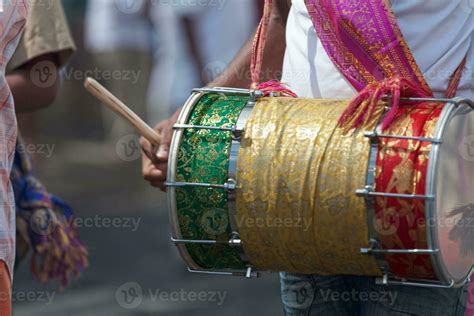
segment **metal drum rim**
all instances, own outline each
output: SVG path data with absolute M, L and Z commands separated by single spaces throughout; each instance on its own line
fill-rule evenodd
M 258 97 L 259 91 L 235 88 L 224 88 L 217 87 L 213 88 L 207 88 L 193 89 L 191 95 L 184 105 L 176 123 L 179 124 L 186 124 L 191 116 L 192 111 L 203 96 L 210 93 L 229 95 L 249 95 L 252 99 L 256 94 Z M 182 239 L 182 235 L 178 215 L 176 201 L 176 187 L 168 187 L 167 193 L 170 225 L 172 235 L 172 239 Z M 176 173 L 178 151 L 182 141 L 184 130 L 176 130 L 173 134 L 170 150 L 168 165 L 167 181 L 172 182 L 176 181 Z M 238 272 L 231 269 L 225 269 L 205 268 L 197 264 L 190 254 L 185 244 L 181 243 L 174 243 L 182 258 L 189 267 L 191 272 L 195 271 L 204 273 L 208 272 L 216 272 L 217 275 L 220 272 L 227 273 Z M 248 265 L 249 261 L 246 257 L 243 249 L 240 249 L 239 254 L 243 263 Z M 228 198 L 228 211 L 229 217 L 231 212 L 231 203 Z M 230 160 L 232 152 L 230 150 L 229 155 L 229 163 L 228 174 L 230 174 Z M 239 116 L 239 124 L 241 114 L 246 110 L 242 110 Z M 234 145 L 232 141 L 231 150 Z
M 167 192 L 169 216 L 172 238 L 177 239 L 182 239 L 182 234 L 179 222 L 176 201 L 176 188 L 172 187 L 168 187 Z M 173 132 L 172 141 L 170 147 L 167 176 L 167 181 L 176 182 L 176 170 L 178 153 L 184 132 L 183 130 L 177 130 Z M 177 123 L 183 124 L 187 122 L 195 106 L 205 93 L 195 91 L 192 93 L 184 105 L 182 110 L 178 118 Z M 192 269 L 204 269 L 196 263 L 188 251 L 186 245 L 182 244 L 175 244 L 181 256 L 187 265 Z
M 429 248 L 434 249 L 439 249 L 439 252 L 435 254 L 431 254 L 431 259 L 432 265 L 440 282 L 448 284 L 453 284 L 453 287 L 460 287 L 466 284 L 469 280 L 473 272 L 474 267 L 471 267 L 465 277 L 457 280 L 451 275 L 442 259 L 442 252 L 439 246 L 440 245 L 438 233 L 435 229 L 437 223 L 436 210 L 436 197 L 435 199 L 427 201 L 425 208 L 425 218 L 434 224 L 433 227 L 427 226 L 427 239 Z M 426 194 L 436 196 L 436 186 L 438 179 L 436 172 L 440 159 L 440 151 L 442 144 L 432 144 L 427 170 L 426 185 Z M 441 113 L 438 121 L 434 137 L 442 140 L 449 124 L 460 108 L 464 104 L 468 105 L 467 103 L 459 102 L 455 99 L 453 99 L 446 104 Z
M 228 175 L 229 179 L 235 179 L 237 186 L 238 191 L 238 181 L 237 177 L 238 173 L 237 168 L 239 153 L 241 145 L 240 139 L 233 139 L 230 149 L 229 156 L 229 160 Z M 227 199 L 229 218 L 229 222 L 232 232 L 239 234 L 239 240 L 240 238 L 240 228 L 237 222 L 237 217 L 236 192 L 229 191 Z M 255 102 L 250 99 L 242 110 L 237 121 L 236 127 L 240 128 L 244 128 L 249 120 L 251 113 L 252 113 Z M 239 255 L 241 259 L 246 265 L 250 264 L 249 260 L 246 254 L 243 245 L 238 251 Z M 235 164 L 230 163 L 234 159 Z

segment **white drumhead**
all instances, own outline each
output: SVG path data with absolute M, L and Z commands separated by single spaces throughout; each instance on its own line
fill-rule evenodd
M 449 105 L 445 108 L 439 122 L 437 136 L 442 139 L 442 143 L 437 147 L 430 163 L 431 172 L 434 172 L 434 184 L 428 183 L 428 188 L 432 188 L 436 197 L 432 205 L 429 229 L 434 234 L 431 239 L 434 247 L 441 251 L 436 255 L 435 264 L 441 278 L 448 282 L 454 281 L 455 284 L 459 284 L 466 280 L 474 263 L 474 112 L 466 103 L 458 106 Z

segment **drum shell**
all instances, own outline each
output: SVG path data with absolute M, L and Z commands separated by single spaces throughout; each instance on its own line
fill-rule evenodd
M 237 232 L 234 229 L 237 224 L 237 231 L 242 239 L 244 250 L 244 254 L 238 250 L 233 251 L 235 258 L 240 258 L 235 266 L 224 263 L 218 266 L 204 265 L 191 255 L 189 251 L 190 247 L 180 243 L 177 244 L 181 254 L 185 260 L 192 269 L 196 269 L 219 272 L 222 271 L 230 271 L 244 269 L 251 265 L 261 270 L 279 271 L 282 270 L 293 272 L 307 273 L 330 274 L 349 274 L 379 276 L 385 272 L 395 279 L 399 279 L 402 283 L 410 281 L 431 282 L 435 284 L 442 284 L 456 286 L 464 284 L 470 274 L 469 267 L 467 269 L 466 276 L 453 278 L 444 266 L 442 255 L 440 254 L 425 255 L 415 254 L 403 255 L 407 258 L 418 258 L 416 260 L 422 261 L 424 269 L 430 273 L 419 273 L 420 266 L 415 264 L 411 268 L 400 271 L 400 264 L 395 262 L 394 258 L 398 257 L 400 263 L 400 255 L 395 255 L 386 254 L 381 257 L 390 270 L 383 270 L 381 265 L 375 266 L 375 259 L 369 255 L 360 255 L 360 248 L 370 246 L 369 242 L 370 236 L 369 232 L 365 243 L 357 241 L 351 252 L 356 258 L 369 257 L 368 259 L 361 259 L 352 260 L 354 256 L 348 256 L 352 259 L 334 261 L 334 265 L 326 264 L 325 266 L 316 264 L 314 268 L 298 267 L 291 263 L 279 264 L 272 263 L 268 264 L 259 259 L 255 259 L 255 252 L 260 256 L 270 253 L 267 251 L 252 251 L 251 247 L 255 247 L 256 242 L 264 244 L 268 243 L 268 239 L 262 238 L 256 238 L 257 233 L 250 231 L 245 232 L 245 219 L 240 213 L 232 226 L 232 209 L 231 200 L 227 199 L 229 222 L 226 231 L 226 235 L 221 236 L 222 240 L 226 238 L 231 238 L 233 233 Z M 374 218 L 364 217 L 367 224 L 363 229 L 365 233 L 372 224 L 372 229 L 377 232 L 377 238 L 382 241 L 381 246 L 387 248 L 402 249 L 405 247 L 417 247 L 421 249 L 435 249 L 440 244 L 439 240 L 438 233 L 433 227 L 425 227 L 421 224 L 416 226 L 417 233 L 420 237 L 416 244 L 404 246 L 393 246 L 393 241 L 399 232 L 397 227 L 397 233 L 392 235 L 392 241 L 387 242 L 388 238 L 386 233 L 378 227 L 377 221 L 391 221 L 390 216 L 386 216 L 378 212 Z M 428 163 L 425 165 L 423 173 L 425 180 L 420 182 L 416 187 L 417 193 L 430 195 L 431 193 L 435 195 L 437 181 L 433 173 L 439 161 L 439 149 L 437 144 L 431 147 L 425 144 L 425 156 Z M 454 113 L 456 107 L 448 104 L 448 106 L 438 106 L 439 110 L 436 115 L 431 115 L 431 120 L 427 129 L 417 134 L 428 137 L 441 138 L 448 126 L 450 121 L 449 117 Z M 189 122 L 189 117 L 193 108 L 206 93 L 197 93 L 192 96 L 188 105 L 182 112 L 178 123 L 184 124 Z M 437 211 L 435 206 L 429 200 L 425 206 L 420 207 L 420 218 L 426 221 L 433 220 Z M 174 209 L 171 213 L 171 218 L 174 237 L 183 237 L 179 223 L 179 218 L 176 204 L 169 209 Z M 238 171 L 237 173 L 237 205 L 241 201 L 249 188 L 244 186 Z M 282 104 L 286 102 L 300 102 L 317 103 L 322 100 L 311 100 L 301 101 L 300 99 L 291 101 L 278 98 Z M 237 158 L 228 151 L 229 161 L 236 160 L 244 160 L 241 154 L 243 146 L 241 147 Z M 361 160 L 369 161 L 369 151 L 367 146 L 365 154 L 361 154 L 365 149 L 359 152 Z M 363 188 L 364 186 L 363 180 L 348 191 Z M 394 129 L 388 132 L 403 136 L 406 131 L 398 131 Z M 176 172 L 176 160 L 174 165 L 170 163 L 169 173 Z M 171 204 L 176 200 L 176 190 L 173 189 L 174 193 L 170 195 Z M 250 94 L 244 100 L 247 106 L 252 105 Z M 294 243 L 294 239 L 289 238 L 286 243 L 286 249 Z M 257 102 L 257 106 L 269 101 L 267 99 L 261 99 Z M 178 144 L 175 140 L 171 150 L 176 150 L 179 146 L 179 141 Z M 218 249 L 215 247 L 209 247 L 207 246 L 202 249 L 210 249 L 209 255 L 213 254 L 212 249 Z M 360 269 L 353 269 L 358 266 L 369 266 L 368 270 Z M 242 138 L 237 141 L 242 144 L 245 143 L 245 134 Z M 300 257 L 295 256 L 294 262 L 301 262 Z M 234 117 L 233 123 L 237 123 L 238 113 Z M 373 167 L 380 175 L 382 169 Z M 175 134 L 175 139 L 177 134 L 185 132 L 177 130 Z M 361 264 L 364 260 L 370 262 L 369 264 Z M 367 166 L 364 171 L 369 171 L 371 167 Z M 248 120 L 252 120 L 253 110 L 250 116 Z M 338 101 L 330 100 L 328 104 L 333 103 Z M 321 179 L 318 179 L 318 185 L 321 185 Z M 383 187 L 379 186 L 377 190 L 383 190 Z M 358 225 L 362 226 L 363 220 L 361 220 Z M 333 118 L 337 117 L 338 112 L 334 114 Z M 232 162 L 227 168 L 231 169 Z M 248 203 L 256 205 L 255 203 L 246 201 Z M 381 224 L 386 227 L 387 222 Z M 281 242 L 281 239 L 272 242 Z M 228 174 L 233 174 L 229 169 Z M 330 242 L 335 242 L 333 237 Z M 357 198 L 363 201 L 363 197 Z M 319 238 L 320 242 L 325 238 Z M 301 256 L 304 256 L 304 252 L 301 252 Z M 173 178 L 176 180 L 176 173 Z M 232 95 L 232 93 L 223 93 Z M 249 126 L 246 126 L 246 132 Z M 369 142 L 370 138 L 365 140 Z M 367 178 L 362 177 L 364 181 Z M 379 152 L 383 151 L 379 148 Z M 368 215 L 370 213 L 367 208 Z M 359 214 L 363 214 L 358 210 Z M 344 267 L 348 269 L 344 271 Z M 252 213 L 247 213 L 247 216 Z

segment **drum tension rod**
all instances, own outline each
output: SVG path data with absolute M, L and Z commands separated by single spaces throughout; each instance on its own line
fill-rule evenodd
M 390 286 L 397 285 L 420 287 L 427 288 L 442 288 L 446 289 L 453 288 L 455 284 L 453 280 L 448 284 L 436 283 L 435 282 L 431 280 L 427 280 L 423 282 L 421 281 L 416 281 L 399 280 L 391 278 L 386 274 L 384 274 L 382 278 L 376 278 L 374 282 L 378 285 Z
M 166 182 L 165 185 L 167 187 L 194 187 L 213 188 L 224 189 L 230 191 L 235 190 L 237 187 L 236 181 L 233 179 L 229 179 L 227 183 L 221 184 L 202 183 L 182 182 Z
M 187 129 L 208 130 L 214 130 L 219 131 L 230 132 L 234 135 L 232 136 L 236 139 L 239 139 L 245 130 L 237 127 L 238 126 L 225 127 L 211 126 L 199 125 L 179 124 L 175 124 L 172 129 Z
M 249 279 L 254 278 L 258 278 L 260 277 L 260 273 L 249 266 L 243 271 L 221 271 L 201 270 L 193 269 L 188 267 L 188 271 L 192 273 L 203 274 L 216 275 L 227 276 L 231 276 L 244 277 Z
M 410 140 L 418 141 L 423 142 L 430 142 L 434 144 L 440 144 L 442 143 L 441 139 L 431 138 L 422 137 L 408 136 L 388 135 L 384 134 L 379 134 L 373 131 L 372 132 L 368 132 L 364 133 L 364 136 L 368 138 L 374 139 L 381 138 L 393 139 Z
M 376 192 L 372 186 L 367 186 L 363 189 L 356 190 L 356 195 L 359 196 L 364 197 L 367 199 L 374 197 L 380 196 L 381 197 L 401 198 L 410 199 L 424 199 L 431 200 L 435 199 L 435 196 L 427 195 L 406 194 L 394 193 L 380 192 Z
M 232 237 L 229 241 L 217 240 L 197 240 L 183 239 L 179 239 L 172 237 L 171 236 L 171 241 L 175 244 L 194 244 L 209 245 L 226 244 L 231 247 L 241 247 L 243 242 L 239 239 Z
M 380 248 L 380 243 L 375 239 L 371 239 L 369 242 L 369 247 L 367 248 L 361 248 L 359 253 L 366 254 L 380 253 L 387 254 L 435 254 L 439 252 L 439 249 L 384 249 Z

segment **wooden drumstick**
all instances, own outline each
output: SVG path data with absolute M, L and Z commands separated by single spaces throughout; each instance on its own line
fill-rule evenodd
M 141 135 L 145 138 L 152 144 L 158 146 L 161 142 L 162 138 L 160 134 L 153 129 L 148 125 L 137 115 L 121 101 L 103 86 L 93 78 L 87 77 L 84 83 L 85 90 L 87 90 L 100 101 L 111 109 L 133 126 L 137 131 Z

